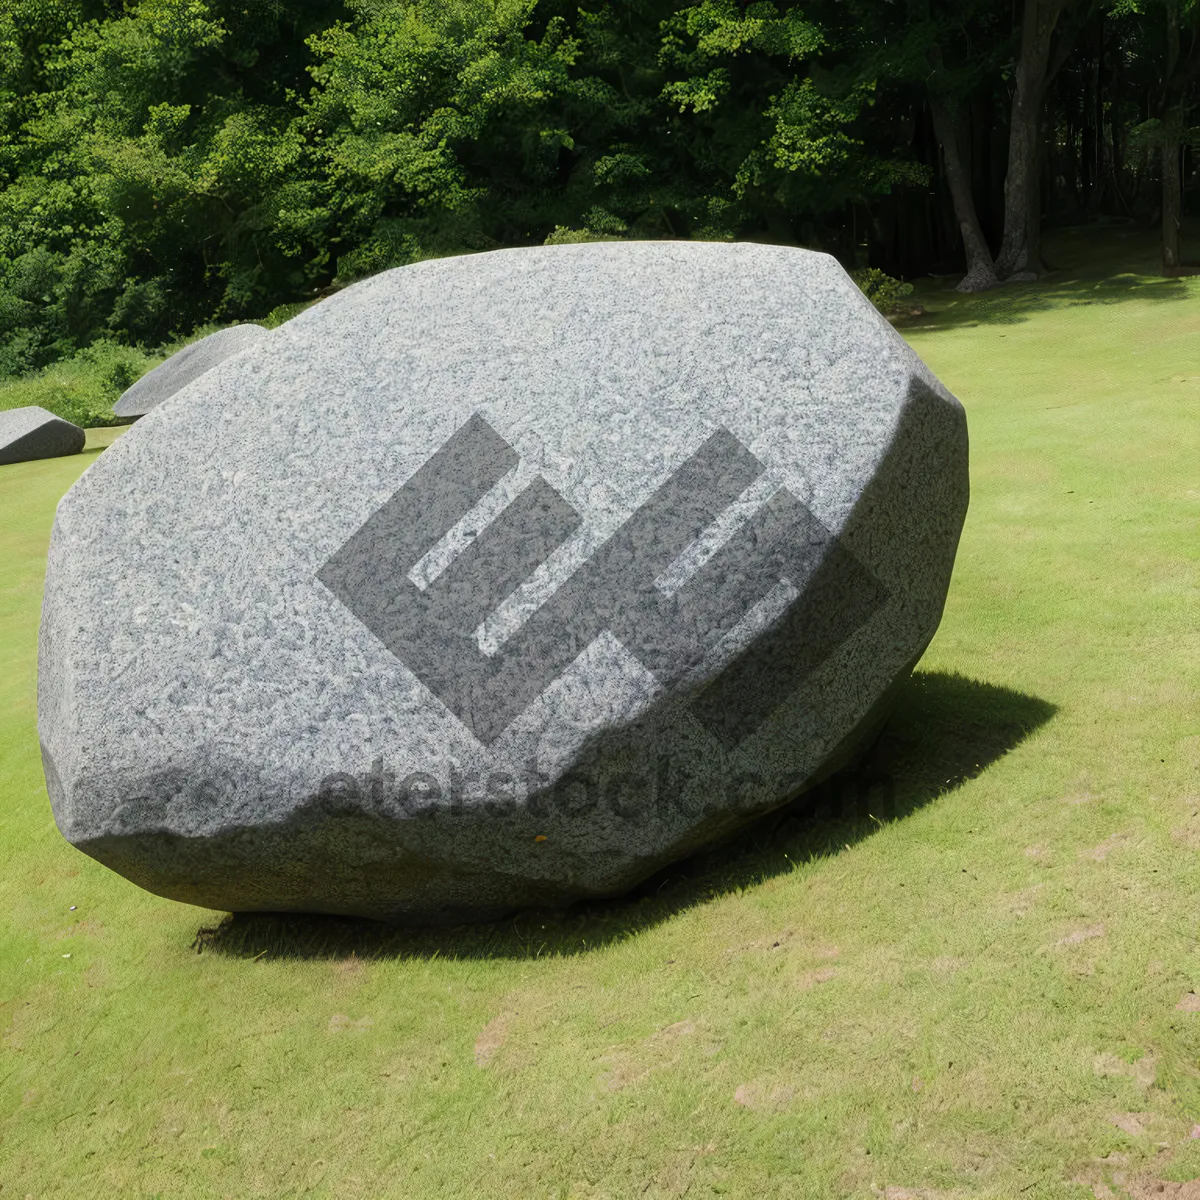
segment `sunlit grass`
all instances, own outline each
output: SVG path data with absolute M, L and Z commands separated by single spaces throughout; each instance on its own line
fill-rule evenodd
M 733 847 L 664 875 L 634 900 L 556 917 L 536 914 L 480 930 L 401 934 L 354 922 L 222 918 L 144 894 L 70 848 L 55 830 L 42 780 L 34 724 L 36 634 L 45 548 L 56 502 L 89 457 L 0 468 L 0 1196 L 529 1196 L 1080 1197 L 1148 1193 L 1149 1181 L 1200 1175 L 1200 999 L 1200 909 L 1200 279 L 1164 282 L 1073 261 L 1067 236 L 1049 245 L 1063 263 L 1058 278 L 966 301 L 946 288 L 917 289 L 928 312 L 903 332 L 969 409 L 973 498 L 944 621 L 870 770 L 895 779 L 895 820 L 875 788 L 842 820 L 768 822 Z

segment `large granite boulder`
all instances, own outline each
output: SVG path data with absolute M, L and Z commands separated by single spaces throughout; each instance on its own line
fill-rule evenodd
M 968 499 L 965 413 L 829 256 L 749 244 L 615 243 L 499 251 L 396 268 L 346 290 L 281 326 L 261 351 L 219 364 L 110 448 L 60 503 L 52 536 L 40 641 L 39 726 L 49 793 L 60 829 L 73 844 L 153 892 L 220 910 L 324 910 L 413 922 L 484 918 L 516 907 L 612 894 L 790 797 L 845 762 L 877 733 L 892 697 L 937 629 Z
M 0 465 L 75 454 L 83 449 L 87 436 L 83 429 L 37 405 L 0 411 Z
M 112 409 L 115 415 L 121 417 L 141 417 L 221 362 L 261 343 L 270 332 L 257 324 L 242 324 L 221 330 L 184 347 L 138 380 L 122 394 Z

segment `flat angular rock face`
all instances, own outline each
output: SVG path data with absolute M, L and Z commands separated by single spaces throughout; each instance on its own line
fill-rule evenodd
M 486 918 L 517 907 L 619 893 L 661 866 L 793 796 L 864 746 L 938 625 L 968 498 L 964 411 L 861 295 L 832 257 L 751 244 L 625 243 L 505 251 L 405 266 L 348 289 L 279 328 L 263 351 L 220 364 L 110 448 L 59 505 L 50 552 L 40 645 L 39 724 L 48 787 L 59 828 L 78 847 L 155 893 L 224 910 L 323 910 L 416 922 Z
M 30 406 L 15 409 L 0 411 L 0 465 L 75 454 L 83 449 L 86 439 L 85 430 L 37 406 Z
M 259 325 L 247 324 L 227 328 L 189 345 L 172 355 L 159 366 L 142 377 L 123 393 L 113 408 L 114 414 L 121 417 L 137 417 L 146 414 L 222 361 L 263 342 L 270 332 Z

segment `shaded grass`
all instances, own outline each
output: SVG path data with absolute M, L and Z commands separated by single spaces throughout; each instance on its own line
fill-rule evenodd
M 977 775 L 1053 715 L 1054 705 L 1014 691 L 939 672 L 918 672 L 905 687 L 887 729 L 862 763 L 745 828 L 736 838 L 655 874 L 624 898 L 577 905 L 565 913 L 530 911 L 494 924 L 431 929 L 398 929 L 383 923 L 314 915 L 233 913 L 217 925 L 199 930 L 194 949 L 256 958 L 264 954 L 302 958 L 496 958 L 534 958 L 585 953 L 634 936 L 697 905 L 753 887 L 871 836 L 887 821 L 901 819 Z
M 959 277 L 917 280 L 908 300 L 930 313 L 897 319 L 897 326 L 907 331 L 934 332 L 984 324 L 1017 324 L 1027 322 L 1038 313 L 1082 306 L 1115 305 L 1135 300 L 1139 305 L 1193 301 L 1196 286 L 1186 278 L 1164 278 L 1159 275 L 1160 246 L 1155 234 L 1133 225 L 1105 222 L 1062 230 L 1047 237 L 1046 260 L 1051 272 L 1038 282 L 1007 284 L 983 293 L 962 296 L 953 290 Z
M 73 458 L 0 468 L 0 1185 L 0 1196 L 530 1196 L 1077 1197 L 1149 1194 L 1154 1181 L 1200 1174 L 1200 1018 L 1197 895 L 1200 890 L 1200 550 L 1200 279 L 1157 301 L 1148 278 L 1113 304 L 1086 303 L 1054 281 L 1032 289 L 1018 321 L 986 319 L 991 299 L 926 288 L 928 313 L 905 335 L 968 407 L 974 494 L 943 624 L 866 776 L 830 788 L 817 819 L 791 812 L 661 879 L 635 899 L 560 916 L 537 914 L 480 930 L 404 935 L 358 922 L 220 916 L 143 894 L 64 844 L 50 816 L 36 751 L 34 674 L 41 573 L 54 504 L 84 464 Z M 889 820 L 879 776 L 895 779 L 895 817 Z

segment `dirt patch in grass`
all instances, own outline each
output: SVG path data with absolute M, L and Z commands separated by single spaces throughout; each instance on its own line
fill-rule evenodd
M 736 946 L 727 947 L 724 953 L 728 955 L 787 952 L 801 955 L 814 960 L 828 960 L 838 957 L 840 950 L 838 946 L 810 940 L 804 935 L 789 929 L 776 934 L 746 942 Z
M 97 936 L 104 930 L 104 923 L 94 918 L 88 918 L 77 922 L 60 932 L 57 936 L 57 940 L 83 935 Z
M 333 961 L 331 965 L 334 976 L 337 981 L 344 984 L 352 984 L 360 982 L 366 973 L 366 964 L 352 952 L 347 958 Z
M 920 1187 L 907 1187 L 896 1185 L 887 1185 L 881 1188 L 873 1185 L 871 1190 L 873 1195 L 882 1200 L 955 1200 L 963 1194 L 958 1191 L 949 1191 Z
M 719 1049 L 719 1045 L 704 1037 L 698 1038 L 699 1028 L 695 1020 L 686 1018 L 655 1031 L 636 1044 L 616 1047 L 601 1057 L 600 1062 L 609 1068 L 600 1077 L 600 1085 L 607 1091 L 619 1091 L 650 1076 L 652 1072 L 676 1066 L 696 1042 L 703 1042 L 703 1049 L 710 1054 Z
M 1096 846 L 1081 852 L 1081 856 L 1096 862 L 1104 862 L 1110 854 L 1131 844 L 1134 836 L 1128 832 L 1119 832 L 1111 835 Z
M 821 983 L 827 982 L 838 975 L 838 970 L 833 967 L 824 967 L 806 971 L 797 976 L 796 985 L 800 990 L 809 990 Z
M 1077 976 L 1094 976 L 1097 962 L 1106 950 L 1107 929 L 1102 923 L 1072 930 L 1056 940 L 1038 948 L 1038 953 L 1052 952 L 1061 955 L 1061 961 L 1068 972 Z
M 331 1016 L 328 1026 L 329 1031 L 334 1033 L 349 1032 L 364 1032 L 373 1027 L 375 1023 L 373 1017 L 365 1016 L 355 1019 L 341 1013 Z
M 1172 837 L 1191 851 L 1200 851 L 1200 798 L 1190 796 L 1184 803 L 1185 807 L 1190 807 L 1191 811 L 1183 823 L 1175 827 L 1172 831 Z
M 735 1090 L 733 1098 L 736 1103 L 753 1111 L 771 1113 L 783 1110 L 796 1095 L 796 1089 L 792 1086 L 780 1084 L 772 1085 L 761 1082 L 750 1082 L 739 1085 Z
M 492 1018 L 479 1034 L 474 1045 L 474 1060 L 477 1067 L 484 1068 L 488 1066 L 507 1040 L 512 1023 L 518 1014 L 514 1012 L 503 1012 Z
M 1002 908 L 1015 917 L 1022 918 L 1028 915 L 1035 907 L 1041 893 L 1045 887 L 1045 883 L 1039 883 L 1017 891 L 1003 894 L 1000 898 Z
M 1118 1129 L 1132 1137 L 1141 1137 L 1146 1134 L 1150 1116 L 1144 1112 L 1127 1112 L 1112 1115 L 1111 1122 Z
M 1106 932 L 1104 925 L 1099 924 L 1074 930 L 1056 941 L 1048 948 L 1071 947 L 1079 945 L 1085 942 L 1105 937 Z
M 1097 1056 L 1093 1061 L 1093 1069 L 1098 1076 L 1128 1076 L 1142 1089 L 1150 1088 L 1157 1076 L 1158 1060 L 1154 1054 L 1145 1054 L 1131 1063 L 1110 1052 L 1106 1052 Z
M 945 977 L 955 974 L 966 965 L 966 960 L 956 956 L 943 955 L 930 960 L 928 964 L 929 970 L 936 975 Z
M 1200 1200 L 1200 1180 L 1177 1182 L 1146 1177 L 1131 1181 L 1127 1186 L 1130 1200 Z
M 690 1019 L 684 1019 L 661 1029 L 650 1035 L 646 1040 L 648 1045 L 661 1045 L 668 1044 L 680 1038 L 690 1036 L 696 1032 L 695 1022 Z

